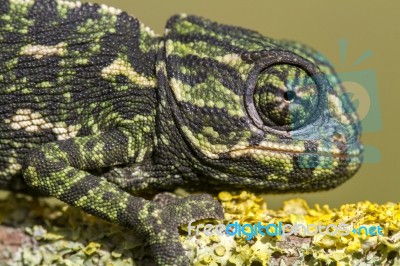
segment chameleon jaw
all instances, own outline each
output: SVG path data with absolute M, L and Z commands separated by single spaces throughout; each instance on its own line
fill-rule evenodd
M 262 155 L 266 155 L 271 156 L 271 155 L 279 157 L 280 154 L 285 156 L 296 155 L 313 155 L 326 157 L 341 158 L 356 158 L 362 156 L 362 149 L 358 148 L 353 150 L 349 153 L 340 153 L 332 152 L 334 153 L 324 152 L 305 152 L 299 149 L 297 150 L 292 149 L 292 150 L 267 147 L 249 147 L 241 149 L 235 149 L 225 153 L 227 155 L 232 158 L 236 158 L 248 155 L 255 155 L 253 154 Z

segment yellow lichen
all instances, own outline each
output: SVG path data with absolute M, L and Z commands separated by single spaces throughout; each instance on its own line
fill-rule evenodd
M 248 241 L 245 236 L 234 236 L 233 250 L 225 249 L 229 256 L 228 262 L 237 265 L 248 265 L 255 261 L 265 265 L 276 263 L 280 260 L 284 262 L 288 257 L 300 264 L 313 263 L 336 263 L 336 265 L 345 265 L 372 262 L 377 263 L 387 261 L 389 256 L 391 260 L 399 262 L 400 238 L 400 204 L 388 203 L 381 205 L 372 203 L 368 201 L 343 205 L 337 209 L 332 209 L 327 205 L 316 205 L 311 209 L 303 199 L 293 199 L 284 202 L 283 208 L 276 210 L 268 209 L 262 197 L 245 191 L 235 194 L 223 191 L 218 194 L 218 198 L 225 209 L 225 218 L 223 222 L 226 225 L 233 222 L 255 224 L 259 222 L 263 225 L 272 224 L 292 225 L 296 224 L 306 226 L 312 224 L 323 226 L 345 224 L 352 228 L 362 228 L 360 234 L 351 232 L 346 236 L 325 234 L 299 234 L 295 236 L 291 236 L 289 241 L 281 236 L 265 236 L 257 235 Z M 191 247 L 198 251 L 189 254 L 201 254 L 205 252 L 214 256 L 212 260 L 224 265 L 219 259 L 221 243 L 213 243 L 209 241 L 210 237 L 203 236 L 195 238 L 183 236 L 184 242 L 188 241 L 198 243 Z M 370 227 L 382 227 L 383 236 L 366 235 Z M 207 222 L 203 221 L 196 224 L 207 223 Z M 204 245 L 208 248 L 198 248 Z M 328 231 L 333 234 L 333 230 Z M 292 246 L 288 245 L 290 241 Z
M 182 226 L 180 231 L 181 241 L 192 264 L 200 266 L 205 265 L 314 265 L 328 264 L 337 265 L 369 265 L 400 264 L 400 203 L 375 204 L 367 201 L 344 205 L 333 209 L 326 205 L 309 206 L 302 198 L 285 201 L 282 208 L 276 210 L 268 209 L 264 199 L 260 196 L 244 191 L 239 193 L 220 192 L 217 196 L 225 210 L 225 217 L 223 221 L 208 220 L 196 221 L 193 226 L 200 225 L 199 235 L 188 235 L 188 225 Z M 4 230 L 9 224 L 17 225 L 27 237 L 34 239 L 35 243 L 12 250 L 2 249 L 1 265 L 20 265 L 22 257 L 27 264 L 36 265 L 40 262 L 44 265 L 82 265 L 86 263 L 94 265 L 136 265 L 143 258 L 149 255 L 148 247 L 143 245 L 142 241 L 122 228 L 102 221 L 79 210 L 51 200 L 12 195 L 6 196 L 0 194 L 0 230 Z M 292 225 L 296 223 L 301 225 L 318 224 L 324 225 L 346 223 L 355 228 L 366 227 L 360 234 L 351 233 L 345 236 L 321 234 L 287 236 L 284 240 L 283 236 L 255 235 L 251 240 L 246 240 L 246 236 L 235 236 L 211 234 L 206 236 L 203 231 L 207 223 L 215 226 L 221 221 L 226 225 L 233 222 L 255 224 L 259 222 L 264 225 L 273 224 Z M 374 226 L 382 226 L 383 235 L 374 236 L 366 235 L 367 230 Z M 2 248 L 2 241 L 0 236 L 0 248 Z

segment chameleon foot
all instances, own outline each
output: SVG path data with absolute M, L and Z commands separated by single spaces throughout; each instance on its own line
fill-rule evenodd
M 194 195 L 187 197 L 174 200 L 167 205 L 162 207 L 159 217 L 156 215 L 157 211 L 155 211 L 153 216 L 154 218 L 151 224 L 151 229 L 148 231 L 150 247 L 155 257 L 157 265 L 189 265 L 189 261 L 185 255 L 184 250 L 181 244 L 177 226 L 188 223 L 191 220 L 198 220 L 208 218 L 223 219 L 223 210 L 221 205 L 209 195 L 205 194 L 200 195 Z M 157 203 L 159 207 L 161 205 Z

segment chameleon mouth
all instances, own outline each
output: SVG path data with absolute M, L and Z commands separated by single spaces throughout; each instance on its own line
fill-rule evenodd
M 261 155 L 268 153 L 269 154 L 296 155 L 312 155 L 328 157 L 339 158 L 356 158 L 362 156 L 362 150 L 361 146 L 356 149 L 348 150 L 347 153 L 333 152 L 326 152 L 322 151 L 318 152 L 309 152 L 300 150 L 288 149 L 275 148 L 267 147 L 246 147 L 248 148 L 235 149 L 225 153 L 226 154 L 233 158 L 248 155 L 258 154 Z

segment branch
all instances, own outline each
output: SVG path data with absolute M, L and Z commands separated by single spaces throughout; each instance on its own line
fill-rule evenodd
M 344 223 L 359 227 L 363 225 L 383 227 L 383 236 L 371 236 L 352 234 L 343 237 L 318 234 L 314 235 L 268 236 L 255 235 L 247 240 L 245 236 L 228 236 L 227 234 L 206 236 L 203 224 L 210 223 L 216 226 L 216 221 L 206 220 L 192 224 L 192 226 L 199 226 L 199 234 L 195 236 L 193 231 L 189 237 L 187 226 L 183 226 L 180 231 L 182 243 L 193 265 L 318 265 L 322 264 L 349 265 L 365 264 L 388 265 L 399 263 L 400 237 L 400 204 L 389 203 L 382 205 L 365 202 L 344 205 L 338 209 L 330 209 L 326 206 L 309 208 L 304 200 L 296 199 L 285 202 L 283 208 L 278 210 L 268 210 L 263 198 L 244 191 L 236 195 L 224 191 L 217 195 L 225 210 L 225 225 L 237 221 L 240 225 L 249 224 L 276 225 L 313 224 L 335 224 Z M 38 199 L 20 195 L 0 195 L 0 259 L 0 265 L 153 265 L 148 247 L 133 235 L 118 226 L 103 221 L 53 199 Z M 251 232 L 247 230 L 247 235 Z

